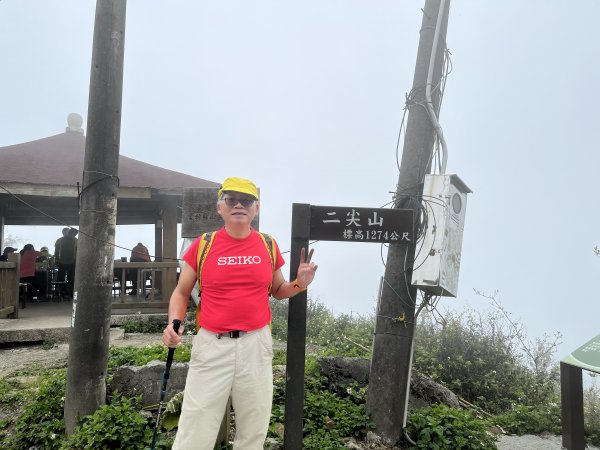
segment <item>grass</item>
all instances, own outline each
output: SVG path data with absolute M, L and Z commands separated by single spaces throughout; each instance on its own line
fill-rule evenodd
M 480 407 L 491 409 L 496 415 L 492 422 L 515 434 L 548 432 L 560 433 L 560 425 L 558 391 L 552 365 L 547 366 L 548 373 L 534 372 L 517 352 L 518 348 L 511 340 L 511 334 L 502 332 L 501 324 L 488 320 L 479 320 L 467 314 L 446 317 L 444 326 L 429 322 L 419 322 L 415 353 L 415 366 L 424 374 L 469 395 L 468 400 Z M 305 367 L 305 433 L 304 448 L 344 448 L 344 440 L 352 436 L 361 439 L 371 427 L 364 405 L 366 389 L 348 389 L 353 395 L 337 395 L 328 391 L 316 359 L 318 355 L 356 356 L 370 358 L 374 318 L 355 315 L 335 315 L 318 301 L 309 300 L 307 307 L 307 341 L 315 352 L 308 352 Z M 63 371 L 45 368 L 35 364 L 0 380 L 0 430 L 1 448 L 13 449 L 3 443 L 14 433 L 27 435 L 30 440 L 38 433 L 45 436 L 55 434 L 60 417 L 55 418 L 31 432 L 23 421 L 33 419 L 51 408 L 48 402 L 61 400 L 47 390 L 42 397 L 46 403 L 39 404 L 40 388 L 51 379 L 57 392 Z M 426 439 L 448 439 L 462 442 L 472 426 L 490 426 L 455 411 L 439 408 L 423 410 L 413 418 L 411 430 L 414 436 L 420 436 L 422 448 L 427 448 Z M 141 348 L 111 347 L 109 354 L 109 374 L 120 365 L 142 365 L 152 360 L 166 360 L 167 350 L 163 345 L 157 344 Z M 585 392 L 586 418 L 586 433 L 589 443 L 600 445 L 600 410 L 597 406 L 600 390 L 596 386 Z M 285 378 L 276 380 L 270 436 L 280 439 L 283 416 Z M 273 338 L 285 341 L 287 332 L 287 301 L 277 301 L 273 306 Z M 542 379 L 545 389 L 536 391 L 535 401 L 522 402 L 520 397 L 531 391 L 530 382 Z M 185 344 L 178 348 L 177 361 L 189 361 L 191 345 Z M 286 351 L 275 349 L 273 365 L 283 365 L 286 361 Z M 460 434 L 451 432 L 453 420 L 461 423 Z M 53 448 L 53 442 L 47 441 L 47 448 Z M 62 408 L 56 408 L 57 414 L 62 414 Z

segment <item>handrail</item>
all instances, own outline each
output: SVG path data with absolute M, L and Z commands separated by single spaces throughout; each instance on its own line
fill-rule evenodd
M 163 301 L 169 298 L 171 293 L 175 286 L 168 285 L 166 274 L 175 271 L 180 267 L 178 262 L 174 261 L 144 262 L 128 262 L 117 260 L 114 263 L 114 271 L 120 281 L 120 303 L 125 304 L 125 298 L 126 284 L 128 280 L 127 274 L 127 270 L 135 270 L 137 279 L 136 281 L 137 289 L 136 296 L 139 297 L 141 292 L 145 292 L 146 273 L 150 272 L 150 276 L 153 281 L 152 288 L 148 294 L 148 300 L 152 303 L 154 300 L 156 287 L 160 286 L 162 293 Z M 157 272 L 161 272 L 161 276 L 157 278 Z M 119 270 L 121 271 L 120 276 L 117 275 Z

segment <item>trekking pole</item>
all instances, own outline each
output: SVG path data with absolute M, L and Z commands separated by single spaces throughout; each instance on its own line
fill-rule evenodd
M 152 443 L 150 449 L 154 450 L 155 446 L 156 438 L 161 416 L 166 389 L 168 381 L 170 374 L 170 369 L 172 364 L 175 348 L 169 348 L 168 353 L 165 370 L 163 374 L 162 381 L 162 385 L 160 391 L 160 396 L 159 407 L 155 427 L 153 434 Z M 173 319 L 173 329 L 177 334 L 180 326 L 181 321 L 177 319 Z

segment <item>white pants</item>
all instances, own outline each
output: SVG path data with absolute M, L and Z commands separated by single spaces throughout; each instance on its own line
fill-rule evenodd
M 273 356 L 270 328 L 268 325 L 261 329 L 249 332 L 238 338 L 223 337 L 219 339 L 216 334 L 201 328 L 194 339 L 181 414 L 173 450 L 213 450 L 229 396 L 231 396 L 235 416 L 236 434 L 233 446 L 238 450 L 262 450 L 270 420 L 273 390 L 272 360 Z

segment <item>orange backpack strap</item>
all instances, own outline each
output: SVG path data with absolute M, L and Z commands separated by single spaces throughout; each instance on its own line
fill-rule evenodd
M 272 268 L 273 272 L 274 271 L 275 265 L 275 254 L 276 256 L 275 247 L 275 242 L 272 237 L 268 234 L 260 232 L 259 233 L 267 249 L 269 255 Z
M 272 271 L 273 273 L 275 269 L 275 259 L 276 255 L 275 246 L 275 242 L 270 235 L 265 233 L 259 232 L 259 234 L 267 250 L 270 260 Z M 271 290 L 271 285 L 269 285 L 269 294 Z
M 199 293 L 201 293 L 202 289 L 201 281 L 202 277 L 202 269 L 205 261 L 216 235 L 216 232 L 208 232 L 201 235 L 201 236 L 197 254 L 197 278 Z
M 197 253 L 197 277 L 199 302 L 197 306 L 196 317 L 196 326 L 197 330 L 200 328 L 199 323 L 201 307 L 201 295 L 202 287 L 201 283 L 202 275 L 202 269 L 205 261 L 216 235 L 216 230 L 211 232 L 203 233 L 200 238 L 200 241 Z

